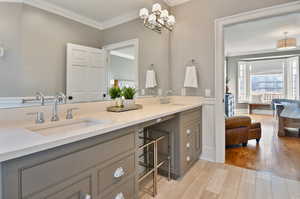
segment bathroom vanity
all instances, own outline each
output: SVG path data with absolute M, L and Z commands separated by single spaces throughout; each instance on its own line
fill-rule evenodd
M 65 136 L 64 133 L 59 133 L 54 136 L 47 134 L 39 134 L 39 137 L 53 141 L 55 136 L 57 146 L 42 141 L 39 145 L 35 139 L 35 145 L 31 147 L 24 147 L 24 150 L 12 152 L 8 155 L 12 156 L 2 161 L 2 182 L 3 192 L 2 199 L 38 199 L 42 198 L 61 199 L 95 199 L 127 199 L 138 198 L 138 178 L 137 163 L 138 133 L 141 129 L 150 127 L 165 130 L 171 132 L 170 138 L 171 142 L 171 176 L 175 179 L 182 177 L 192 166 L 199 158 L 202 148 L 202 139 L 201 110 L 202 102 L 200 97 L 188 104 L 170 104 L 166 105 L 156 104 L 145 104 L 144 109 L 120 114 L 114 113 L 99 112 L 89 116 L 95 118 L 97 114 L 99 118 L 111 119 L 112 122 L 101 125 L 98 124 L 92 127 L 82 128 L 81 133 L 76 132 L 74 136 Z M 1 154 L 0 157 L 3 158 L 5 154 Z

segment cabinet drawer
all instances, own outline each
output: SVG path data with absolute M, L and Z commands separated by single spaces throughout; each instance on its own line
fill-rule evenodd
M 99 194 L 105 190 L 106 189 L 118 183 L 123 179 L 132 174 L 135 170 L 135 155 L 133 154 L 131 155 L 126 157 L 104 168 L 98 172 L 98 186 Z
M 200 109 L 198 109 L 194 110 L 185 112 L 180 115 L 180 121 L 181 125 L 184 125 L 192 122 L 197 121 L 201 119 L 201 113 Z
M 110 193 L 106 195 L 102 198 L 100 199 L 131 199 L 135 198 L 135 178 L 132 178 L 128 180 L 128 181 L 117 187 Z
M 83 174 L 67 180 L 64 182 L 54 185 L 56 186 L 49 187 L 46 189 L 36 194 L 25 197 L 24 199 L 39 199 L 43 198 L 52 199 L 80 199 L 88 197 L 92 195 L 92 178 L 91 174 L 87 173 L 83 173 Z
M 195 125 L 190 125 L 192 124 L 184 126 L 183 126 L 181 130 L 182 132 L 181 139 L 182 137 L 182 143 L 181 141 L 182 146 L 180 147 L 185 147 L 186 143 L 188 142 L 192 142 L 194 139 L 195 129 Z
M 74 153 L 52 160 L 50 160 L 41 164 L 35 165 L 29 168 L 25 168 L 21 170 L 21 183 L 22 197 L 25 197 L 33 193 L 35 193 L 61 182 L 68 178 L 70 178 L 93 166 L 95 166 L 116 156 L 123 153 L 135 148 L 135 133 L 130 133 L 130 134 L 105 142 L 97 145 Z
M 185 172 L 192 166 L 195 161 L 195 158 L 193 149 L 189 150 L 187 150 L 184 154 L 182 161 L 183 161 L 183 168 Z

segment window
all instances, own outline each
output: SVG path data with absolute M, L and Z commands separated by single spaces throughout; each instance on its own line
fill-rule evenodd
M 249 101 L 256 102 L 269 103 L 273 99 L 278 98 L 299 99 L 299 57 L 292 57 L 294 58 L 263 60 L 256 61 L 238 62 L 238 102 L 240 103 L 251 102 Z

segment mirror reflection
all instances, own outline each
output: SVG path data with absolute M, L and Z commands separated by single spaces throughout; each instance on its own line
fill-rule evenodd
M 133 38 L 120 42 L 111 42 L 111 45 L 103 45 L 102 30 L 96 27 L 92 27 L 91 22 L 87 20 L 88 25 L 75 21 L 68 18 L 25 3 L 16 3 L 0 2 L 0 66 L 1 70 L 0 77 L 0 108 L 8 108 L 38 105 L 46 105 L 54 102 L 59 97 L 65 100 L 61 101 L 68 103 L 87 102 L 105 100 L 109 100 L 108 89 L 113 86 L 138 88 L 139 81 L 138 60 L 138 39 Z M 141 2 L 136 4 L 134 10 L 152 3 Z M 58 5 L 63 7 L 68 5 Z M 59 4 L 59 2 L 53 1 L 55 3 Z

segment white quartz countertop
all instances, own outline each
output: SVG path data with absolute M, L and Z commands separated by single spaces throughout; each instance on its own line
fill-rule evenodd
M 203 100 L 198 100 L 194 101 L 182 102 L 179 104 L 173 103 L 169 104 L 149 103 L 143 104 L 143 109 L 119 113 L 114 113 L 103 111 L 93 112 L 95 113 L 80 114 L 80 117 L 74 119 L 86 118 L 90 118 L 98 120 L 108 120 L 112 121 L 111 123 L 91 126 L 79 130 L 75 130 L 65 133 L 56 133 L 46 136 L 33 132 L 21 127 L 12 127 L 0 128 L 0 162 L 1 162 L 31 154 L 60 146 L 110 132 L 127 127 L 162 117 L 199 107 L 203 104 Z M 36 124 L 32 123 L 32 127 Z

